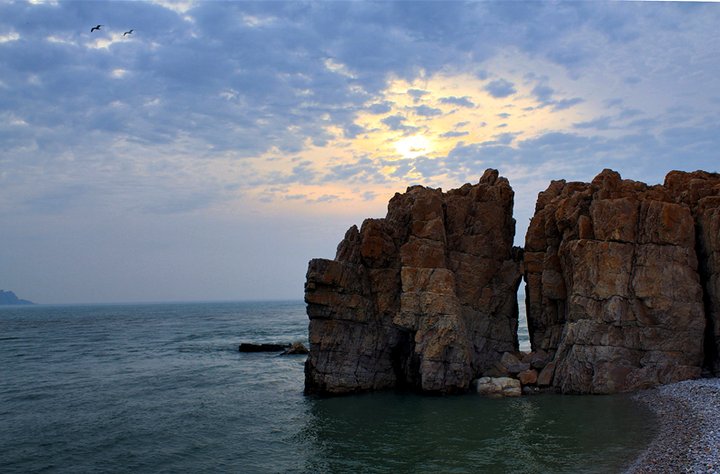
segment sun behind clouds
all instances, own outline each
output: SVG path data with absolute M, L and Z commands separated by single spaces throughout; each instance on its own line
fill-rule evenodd
M 409 137 L 401 138 L 395 142 L 394 147 L 398 154 L 400 154 L 403 158 L 410 159 L 429 154 L 433 151 L 432 141 L 423 135 L 414 135 Z
M 322 203 L 324 212 L 346 212 L 348 203 L 359 209 L 384 203 L 389 195 L 406 185 L 419 183 L 442 188 L 457 186 L 457 178 L 448 174 L 457 159 L 474 159 L 477 166 L 501 167 L 504 163 L 485 159 L 483 148 L 501 147 L 514 148 L 520 141 L 532 138 L 552 130 L 563 129 L 580 119 L 579 111 L 582 107 L 553 107 L 553 102 L 539 100 L 535 91 L 537 81 L 509 75 L 485 78 L 468 74 L 439 73 L 433 76 L 421 76 L 414 80 L 394 79 L 389 81 L 385 89 L 367 100 L 364 108 L 356 113 L 353 123 L 357 130 L 350 134 L 336 124 L 330 122 L 325 131 L 329 139 L 321 144 L 308 139 L 305 148 L 290 158 L 293 169 L 292 175 L 287 172 L 288 163 L 279 152 L 272 161 L 261 160 L 254 173 L 277 177 L 277 187 L 264 187 L 262 196 L 267 203 L 282 202 L 284 207 L 297 205 L 300 213 L 307 204 Z M 463 153 L 472 153 L 472 158 L 462 157 Z M 505 88 L 501 91 L 496 90 L 499 84 Z

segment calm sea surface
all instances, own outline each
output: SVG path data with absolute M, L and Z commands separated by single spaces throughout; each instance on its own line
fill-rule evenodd
M 307 341 L 307 322 L 302 302 L 76 306 L 0 307 L 0 472 L 111 472 L 115 473 L 202 472 L 459 472 L 616 472 L 645 446 L 651 433 L 649 413 L 625 397 L 536 396 L 510 400 L 490 400 L 472 395 L 440 397 L 387 393 L 326 399 L 303 397 L 303 356 L 280 357 L 274 354 L 242 354 L 236 351 L 239 342 L 272 342 Z

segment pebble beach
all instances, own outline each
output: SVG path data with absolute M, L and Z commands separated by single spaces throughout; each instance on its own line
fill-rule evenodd
M 631 473 L 720 473 L 720 377 L 685 381 L 648 390 L 638 393 L 635 398 L 644 403 L 656 414 L 659 423 L 657 435 L 651 444 L 626 472 Z

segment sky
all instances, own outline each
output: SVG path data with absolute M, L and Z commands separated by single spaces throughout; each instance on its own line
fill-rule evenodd
M 414 184 L 450 189 L 477 182 L 486 168 L 497 168 L 515 189 L 516 244 L 521 245 L 538 194 L 554 179 L 589 181 L 604 168 L 616 169 L 625 178 L 660 184 L 670 169 L 720 171 L 720 4 L 628 2 L 202 2 L 164 0 L 147 2 L 0 1 L 0 288 L 39 303 L 88 303 L 221 300 L 301 299 L 308 260 L 332 257 L 347 228 L 369 217 L 384 217 L 390 197 Z

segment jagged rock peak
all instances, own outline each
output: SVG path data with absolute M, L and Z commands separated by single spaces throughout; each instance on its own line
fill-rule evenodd
M 516 292 L 520 277 L 520 263 L 512 246 L 515 228 L 512 212 L 514 194 L 507 180 L 495 170 L 487 170 L 478 183 L 447 191 L 414 185 L 390 200 L 386 218 L 365 220 L 360 229 L 351 226 L 338 246 L 335 260 L 312 259 L 308 269 L 305 295 L 310 323 L 310 354 L 306 364 L 306 392 L 330 394 L 398 387 L 445 393 L 468 390 L 471 381 L 499 360 L 504 352 L 517 349 L 517 311 Z

